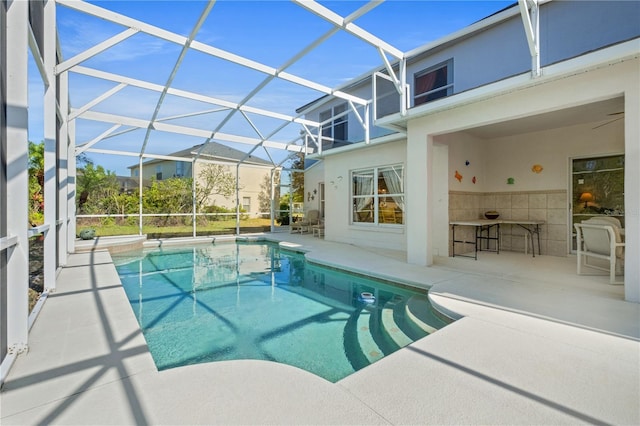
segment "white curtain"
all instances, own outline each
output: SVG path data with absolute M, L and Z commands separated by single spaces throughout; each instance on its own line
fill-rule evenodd
M 372 200 L 373 187 L 374 183 L 373 174 L 367 175 L 360 174 L 358 175 L 354 175 L 353 179 L 354 185 L 354 196 L 357 196 L 359 198 L 355 198 L 355 203 L 356 211 L 362 211 L 364 207 L 370 204 Z M 368 197 L 360 197 L 364 195 L 368 195 Z
M 380 170 L 383 177 L 388 190 L 390 194 L 404 194 L 402 172 L 402 168 L 391 168 Z M 405 208 L 404 203 L 404 195 L 394 195 L 392 197 L 397 206 L 404 212 Z

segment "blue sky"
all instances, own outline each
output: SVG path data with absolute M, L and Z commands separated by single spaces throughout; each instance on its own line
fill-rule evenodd
M 279 67 L 330 28 L 330 24 L 301 7 L 288 1 L 262 1 L 218 0 L 197 36 L 196 40 L 272 67 Z M 407 51 L 436 40 L 469 25 L 510 5 L 512 1 L 399 1 L 389 0 L 355 21 L 357 25 L 402 51 Z M 380 65 L 381 59 L 373 47 L 344 32 L 340 32 L 286 70 L 293 74 L 333 88 Z M 162 85 L 166 82 L 180 52 L 179 45 L 139 33 L 120 44 L 86 61 L 80 65 Z M 186 56 L 171 87 L 238 102 L 265 79 L 264 74 L 191 50 Z M 205 1 L 94 1 L 95 5 L 185 36 L 189 34 L 205 6 Z M 57 5 L 59 34 L 63 55 L 67 59 L 122 31 L 124 27 Z M 319 97 L 321 93 L 291 83 L 274 80 L 249 101 L 248 105 L 290 115 L 295 115 L 295 109 Z M 160 93 L 128 87 L 97 106 L 93 110 L 145 119 L 151 118 Z M 71 72 L 70 77 L 72 106 L 78 108 L 117 84 Z M 30 62 L 30 140 L 42 141 L 42 84 L 35 65 Z M 204 142 L 201 138 L 152 131 L 147 147 L 147 153 L 167 154 Z M 169 117 L 184 113 L 211 110 L 213 105 L 167 96 L 158 117 Z M 145 136 L 145 130 L 137 130 L 99 142 L 95 147 L 116 150 L 139 151 Z M 93 160 L 120 175 L 129 175 L 127 167 L 137 162 L 136 158 L 97 154 L 88 154 Z M 170 122 L 175 124 L 212 130 L 228 112 L 216 112 Z M 113 125 L 87 120 L 77 120 L 77 143 L 81 144 L 94 138 Z M 257 136 L 251 126 L 237 113 L 221 131 L 251 137 Z M 359 1 L 319 2 L 341 16 L 347 16 L 366 3 Z M 261 133 L 268 134 L 280 123 L 272 119 L 250 116 Z M 274 136 L 272 140 L 288 142 L 299 133 L 299 125 L 292 124 Z M 249 145 L 229 145 L 247 152 Z M 282 158 L 282 153 L 270 151 L 277 158 Z M 257 151 L 256 155 L 266 158 L 264 151 Z

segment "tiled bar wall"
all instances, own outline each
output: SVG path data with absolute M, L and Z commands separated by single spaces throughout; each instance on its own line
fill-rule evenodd
M 449 191 L 449 216 L 450 220 L 484 219 L 484 212 L 495 209 L 500 215 L 500 219 L 529 220 L 542 220 L 546 223 L 541 226 L 540 242 L 542 255 L 566 256 L 568 251 L 567 238 L 568 203 L 566 190 L 554 190 L 550 191 L 502 192 L 485 193 Z M 515 225 L 501 225 L 501 250 L 524 252 L 524 236 L 525 230 Z M 472 241 L 473 237 L 472 227 L 457 227 L 456 232 L 456 239 L 463 239 L 467 241 Z M 473 249 L 471 245 L 456 244 L 456 253 L 468 252 Z M 449 234 L 451 248 L 451 233 Z

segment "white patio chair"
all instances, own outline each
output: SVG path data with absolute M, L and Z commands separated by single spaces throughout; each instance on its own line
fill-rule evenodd
M 577 271 L 578 275 L 582 275 L 582 267 L 584 266 L 600 270 L 609 271 L 610 279 L 610 284 L 623 283 L 615 281 L 616 273 L 622 274 L 624 259 L 624 243 L 621 239 L 619 228 L 609 222 L 593 220 L 594 219 L 574 225 L 577 232 Z M 608 268 L 601 266 L 587 263 L 589 257 L 605 260 L 609 262 Z
M 319 224 L 319 210 L 309 210 L 305 215 L 302 221 L 295 222 L 290 225 L 290 233 L 298 232 L 301 233 L 310 232 L 311 226 Z

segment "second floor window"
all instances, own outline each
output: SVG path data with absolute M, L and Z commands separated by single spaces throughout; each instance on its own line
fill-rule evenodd
M 452 63 L 453 62 L 449 61 L 415 74 L 414 107 L 431 101 L 451 95 L 453 90 Z
M 325 124 L 322 128 L 322 135 L 323 139 L 327 139 L 333 141 L 346 141 L 348 134 L 348 123 L 347 104 L 345 103 L 333 107 L 320 113 L 319 118 L 321 122 L 328 120 L 332 117 L 336 117 L 330 122 Z
M 176 163 L 176 171 L 175 176 L 178 177 L 184 177 L 185 175 L 185 163 L 180 161 L 179 161 L 177 162 Z

